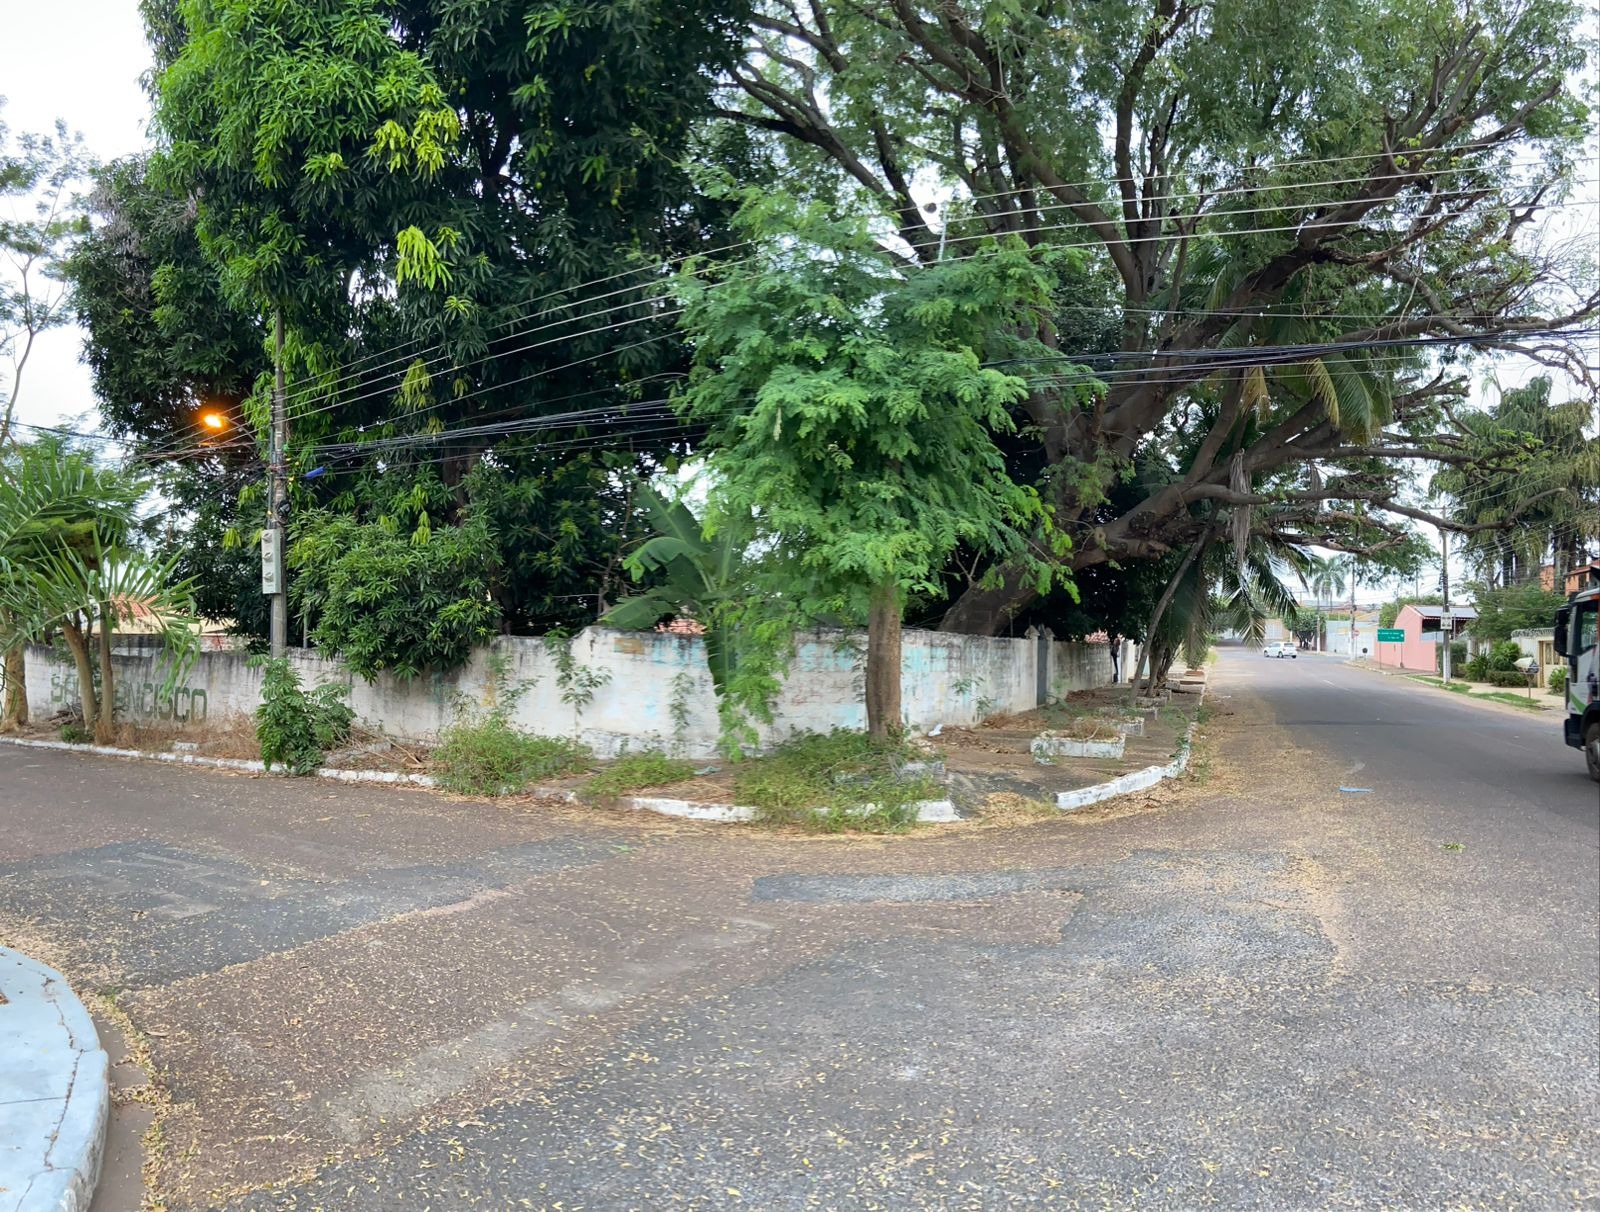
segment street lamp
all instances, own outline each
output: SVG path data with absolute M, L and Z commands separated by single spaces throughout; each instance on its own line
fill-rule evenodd
M 200 422 L 203 427 L 215 433 L 219 433 L 228 427 L 228 420 L 221 412 L 209 410 L 200 414 Z

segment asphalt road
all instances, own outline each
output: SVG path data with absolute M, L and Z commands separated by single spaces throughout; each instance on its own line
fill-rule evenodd
M 166 1207 L 259 1209 L 528 1208 L 1575 1207 L 1600 1203 L 1600 797 L 1552 716 L 1528 717 L 1320 658 L 1275 662 L 1235 650 L 1218 665 L 1215 718 L 1190 782 L 1083 816 L 1009 828 L 960 827 L 889 840 L 806 839 L 533 804 L 491 805 L 425 794 L 243 778 L 0 747 L 0 935 L 111 995 L 140 1036 L 163 1102 L 149 1172 Z

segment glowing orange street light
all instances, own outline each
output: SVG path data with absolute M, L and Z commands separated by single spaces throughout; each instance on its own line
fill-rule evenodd
M 227 420 L 220 412 L 208 411 L 201 414 L 200 419 L 202 426 L 214 432 L 219 432 L 227 428 Z

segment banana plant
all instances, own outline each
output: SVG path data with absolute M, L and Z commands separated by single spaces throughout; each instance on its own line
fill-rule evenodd
M 599 620 L 603 625 L 625 630 L 649 630 L 668 615 L 686 615 L 701 623 L 708 666 L 719 699 L 726 697 L 737 667 L 736 644 L 725 611 L 745 587 L 742 579 L 743 549 L 729 529 L 708 540 L 703 525 L 682 501 L 671 501 L 649 487 L 640 488 L 638 500 L 657 533 L 630 554 L 624 563 L 637 584 L 653 576 L 657 580 L 639 593 L 624 599 Z

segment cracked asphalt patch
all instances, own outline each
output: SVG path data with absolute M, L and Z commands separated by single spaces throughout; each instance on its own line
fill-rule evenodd
M 610 849 L 575 837 L 496 849 L 476 860 L 379 868 L 361 876 L 328 882 L 280 876 L 277 871 L 156 842 L 120 843 L 0 866 L 0 914 L 67 919 L 83 944 L 118 948 L 119 986 L 134 988 L 167 983 L 252 960 L 396 915 L 449 906 L 532 875 L 609 857 Z M 125 929 L 129 921 L 142 923 L 136 932 Z

